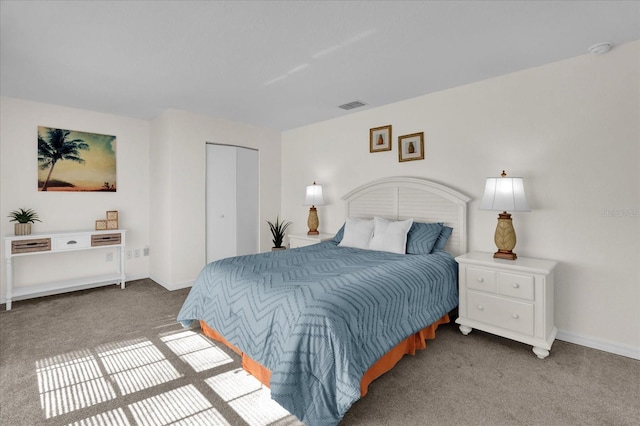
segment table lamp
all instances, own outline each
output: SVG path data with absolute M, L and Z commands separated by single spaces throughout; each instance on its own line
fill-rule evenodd
M 305 200 L 304 205 L 311 206 L 309 212 L 308 220 L 308 224 L 309 230 L 307 234 L 310 235 L 319 235 L 318 227 L 319 223 L 316 206 L 324 205 L 324 202 L 322 190 L 322 186 L 317 184 L 314 180 L 313 184 L 306 187 L 306 196 Z
M 498 217 L 498 222 L 495 233 L 494 240 L 498 250 L 493 257 L 503 259 L 515 260 L 518 256 L 512 251 L 516 244 L 516 234 L 512 223 L 511 214 L 506 211 L 530 211 L 524 189 L 523 178 L 519 177 L 507 177 L 504 169 L 500 177 L 486 179 L 484 194 L 480 206 L 481 210 L 501 211 Z

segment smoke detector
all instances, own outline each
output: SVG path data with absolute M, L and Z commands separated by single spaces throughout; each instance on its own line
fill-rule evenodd
M 608 42 L 602 42 L 604 43 L 599 43 L 592 46 L 588 48 L 588 51 L 593 54 L 602 54 L 606 53 L 611 49 L 612 45 L 612 43 Z

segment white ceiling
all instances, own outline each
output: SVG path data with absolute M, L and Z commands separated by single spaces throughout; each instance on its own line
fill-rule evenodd
M 304 1 L 128 1 L 0 1 L 0 95 L 145 119 L 151 119 L 170 107 L 283 130 L 341 116 L 484 79 L 585 54 L 589 46 L 606 40 L 616 45 L 640 39 L 640 1 L 375 1 Z M 358 99 L 367 106 L 346 112 L 337 106 Z

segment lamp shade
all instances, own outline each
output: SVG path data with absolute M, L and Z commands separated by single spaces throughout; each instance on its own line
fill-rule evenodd
M 324 205 L 324 201 L 323 197 L 322 186 L 315 183 L 306 187 L 306 196 L 305 200 L 304 205 L 311 206 L 319 206 Z
M 480 206 L 480 210 L 507 211 L 530 211 L 524 188 L 523 178 L 519 177 L 506 177 L 504 171 L 502 177 L 486 178 L 484 194 Z

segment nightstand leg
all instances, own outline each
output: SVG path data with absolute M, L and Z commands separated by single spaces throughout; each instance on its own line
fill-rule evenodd
M 533 347 L 533 351 L 537 356 L 539 359 L 543 359 L 547 357 L 548 356 L 550 352 L 547 350 L 543 348 L 539 347 Z
M 472 330 L 472 328 L 464 325 L 460 325 L 459 328 L 459 329 L 463 335 L 468 335 Z

